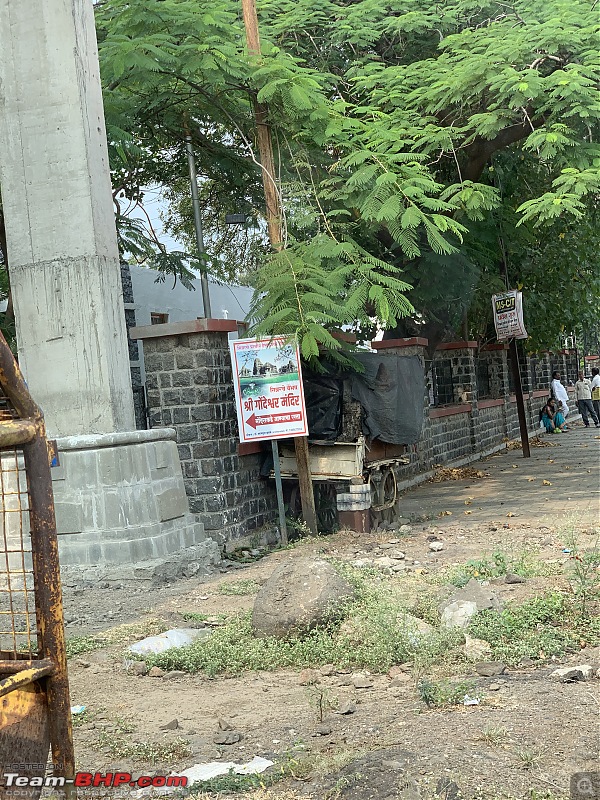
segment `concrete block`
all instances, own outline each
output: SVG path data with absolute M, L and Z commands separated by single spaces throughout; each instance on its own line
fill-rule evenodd
M 83 511 L 80 503 L 63 501 L 55 503 L 55 508 L 57 527 L 58 534 L 73 534 L 80 533 L 83 529 Z
M 186 496 L 181 494 L 177 489 L 173 488 L 162 492 L 157 496 L 157 500 L 160 522 L 183 516 L 188 513 L 188 505 Z

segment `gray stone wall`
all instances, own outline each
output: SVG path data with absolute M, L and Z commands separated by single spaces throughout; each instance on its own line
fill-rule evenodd
M 273 482 L 259 476 L 263 457 L 259 452 L 241 456 L 238 452 L 238 435 L 227 331 L 206 331 L 144 339 L 147 397 L 151 426 L 174 427 L 191 512 L 198 514 L 209 534 L 224 544 L 242 539 L 275 520 L 277 505 Z

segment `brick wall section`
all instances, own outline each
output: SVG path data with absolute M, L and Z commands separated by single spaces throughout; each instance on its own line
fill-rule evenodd
M 149 333 L 143 336 L 150 421 L 153 427 L 163 426 L 175 428 L 185 484 L 191 511 L 198 514 L 208 534 L 223 544 L 245 538 L 257 529 L 275 521 L 277 505 L 273 482 L 260 476 L 262 453 L 238 455 L 238 435 L 227 330 L 189 331 L 170 336 L 167 330 L 180 328 L 183 324 L 153 326 L 150 333 L 147 327 L 136 330 Z M 166 329 L 162 336 L 159 329 Z

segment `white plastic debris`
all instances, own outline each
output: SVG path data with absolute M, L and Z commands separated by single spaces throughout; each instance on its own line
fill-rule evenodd
M 73 715 L 77 715 L 81 714 L 86 710 L 86 706 L 84 705 L 76 705 L 71 707 L 71 714 Z
M 158 635 L 148 637 L 130 646 L 129 651 L 141 656 L 146 656 L 164 652 L 169 649 L 182 647 L 190 645 L 199 638 L 207 637 L 210 633 L 209 629 L 181 629 L 172 629 Z
M 464 706 L 470 706 L 479 705 L 481 701 L 477 698 L 473 698 L 465 694 L 463 704 L 464 702 Z
M 197 764 L 177 774 L 187 778 L 187 788 L 191 787 L 194 783 L 209 780 L 220 775 L 225 775 L 232 771 L 236 774 L 241 775 L 260 774 L 273 765 L 273 761 L 258 756 L 254 756 L 252 760 L 246 763 L 240 764 L 233 762 L 213 762 L 202 764 Z M 177 787 L 165 787 L 156 788 L 144 788 L 131 792 L 132 796 L 137 798 L 151 796 L 165 795 L 178 791 Z

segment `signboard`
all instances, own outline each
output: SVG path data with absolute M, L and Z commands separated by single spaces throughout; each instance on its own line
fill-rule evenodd
M 492 304 L 496 331 L 498 341 L 501 342 L 513 339 L 524 339 L 529 338 L 524 326 L 522 300 L 522 293 L 516 290 L 512 290 L 504 293 L 492 296 Z
M 308 436 L 308 429 L 298 346 L 287 342 L 285 337 L 275 337 L 268 339 L 247 339 L 231 340 L 230 345 L 238 422 L 241 442 L 304 436 Z

